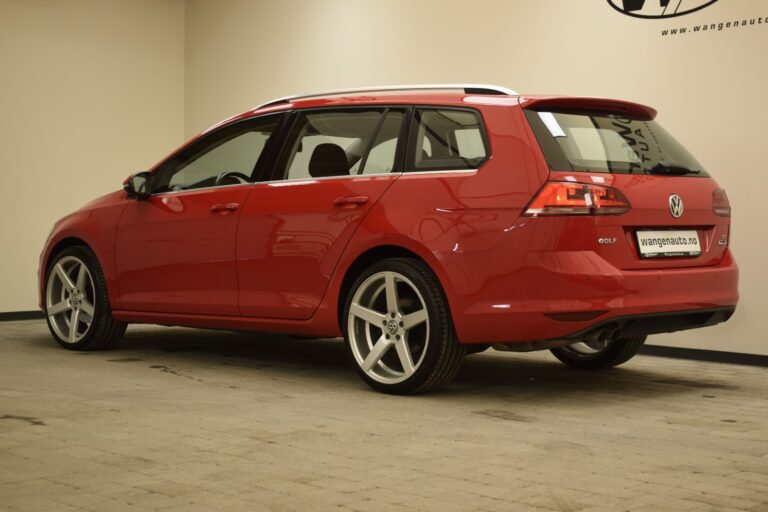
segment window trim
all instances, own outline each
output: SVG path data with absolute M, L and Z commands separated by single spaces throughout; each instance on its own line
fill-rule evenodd
M 221 189 L 225 188 L 232 189 L 245 186 L 253 185 L 257 182 L 248 182 L 246 183 L 241 183 L 226 185 L 216 185 L 205 187 L 164 191 L 150 193 L 151 197 L 162 197 L 170 195 L 189 194 Z
M 168 194 L 173 194 L 231 187 L 237 187 L 256 183 L 258 179 L 263 173 L 263 168 L 267 168 L 271 165 L 273 147 L 279 143 L 287 117 L 286 112 L 272 112 L 236 120 L 217 127 L 213 130 L 202 135 L 179 148 L 154 168 L 150 174 L 149 180 L 150 196 L 162 196 Z M 211 186 L 177 190 L 153 191 L 154 183 L 171 164 L 175 158 L 195 144 L 202 143 L 219 134 L 222 130 L 229 129 L 235 126 L 254 124 L 270 117 L 276 117 L 277 122 L 274 130 L 258 159 L 252 172 L 250 182 L 226 185 L 211 185 Z
M 263 185 L 275 187 L 311 184 L 321 181 L 334 180 L 344 180 L 352 178 L 364 179 L 369 178 L 378 178 L 388 176 L 408 177 L 413 176 L 443 174 L 447 177 L 458 177 L 464 175 L 476 175 L 479 169 L 476 168 L 463 170 L 444 170 L 424 171 L 404 173 L 393 173 L 395 172 L 370 174 L 333 176 L 313 178 L 295 178 L 283 180 L 271 180 L 251 183 L 242 185 L 260 186 Z
M 492 149 L 489 138 L 487 134 L 486 122 L 482 113 L 479 109 L 468 107 L 460 107 L 449 105 L 415 104 L 411 114 L 411 118 L 409 124 L 409 130 L 406 159 L 404 163 L 403 172 L 408 174 L 415 173 L 453 172 L 476 171 L 482 168 L 492 157 Z M 465 166 L 453 168 L 442 167 L 434 169 L 424 169 L 416 167 L 415 162 L 416 139 L 418 132 L 418 126 L 415 118 L 416 110 L 446 110 L 470 112 L 478 116 L 480 120 L 480 130 L 486 154 L 485 158 L 473 166 Z

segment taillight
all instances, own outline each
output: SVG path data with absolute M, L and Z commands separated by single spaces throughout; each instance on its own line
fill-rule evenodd
M 632 206 L 621 191 L 613 188 L 597 185 L 572 182 L 560 182 L 550 181 L 545 184 L 528 206 L 523 215 L 528 216 L 555 215 L 615 215 L 627 212 Z
M 721 216 L 730 217 L 731 213 L 731 209 L 729 201 L 724 189 L 718 189 L 713 192 L 713 212 L 717 215 Z

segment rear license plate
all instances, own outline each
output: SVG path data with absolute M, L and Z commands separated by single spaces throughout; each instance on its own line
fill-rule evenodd
M 699 256 L 701 253 L 701 249 L 698 232 L 694 230 L 643 230 L 636 233 L 640 256 L 644 258 L 673 257 L 684 257 Z

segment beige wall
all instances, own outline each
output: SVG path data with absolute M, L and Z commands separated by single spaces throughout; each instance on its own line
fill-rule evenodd
M 138 0 L 86 1 L 0 0 L 0 106 L 4 115 L 0 130 L 0 167 L 10 186 L 0 188 L 0 238 L 13 241 L 12 250 L 5 249 L 0 277 L 8 286 L 0 299 L 0 311 L 35 309 L 34 274 L 38 250 L 53 220 L 92 197 L 115 188 L 129 172 L 149 166 L 188 136 L 266 99 L 302 91 L 376 84 L 447 82 L 499 83 L 524 92 L 544 92 L 618 97 L 648 103 L 660 110 L 659 120 L 683 141 L 727 189 L 735 208 L 732 244 L 742 270 L 742 300 L 736 316 L 727 324 L 706 330 L 653 337 L 653 343 L 767 354 L 768 345 L 759 316 L 768 305 L 768 282 L 760 261 L 768 253 L 760 194 L 766 189 L 762 134 L 768 114 L 768 77 L 762 57 L 768 42 L 768 24 L 664 38 L 660 29 L 747 18 L 768 17 L 768 6 L 761 0 L 721 1 L 703 11 L 669 21 L 638 20 L 618 14 L 603 0 L 479 0 L 470 3 L 453 0 L 274 0 L 187 0 Z
M 0 312 L 37 310 L 36 277 L 38 255 L 55 220 L 93 198 L 119 188 L 127 174 L 146 168 L 183 141 L 184 45 L 184 2 L 180 0 L 0 0 L 0 177 L 0 238 L 2 245 Z
M 468 82 L 499 83 L 520 91 L 592 95 L 623 98 L 648 103 L 660 109 L 660 119 L 709 169 L 728 192 L 735 209 L 732 245 L 742 270 L 742 302 L 730 323 L 709 329 L 654 337 L 652 343 L 768 354 L 768 341 L 761 317 L 768 308 L 768 280 L 761 264 L 768 254 L 763 193 L 768 189 L 764 138 L 768 112 L 768 74 L 763 57 L 768 46 L 768 25 L 661 38 L 660 29 L 768 15 L 768 5 L 762 0 L 725 0 L 697 13 L 665 21 L 638 20 L 613 11 L 604 0 L 478 0 L 474 1 L 350 0 L 217 1 L 191 0 L 187 4 L 186 133 L 190 136 L 216 121 L 270 98 L 298 92 L 376 84 Z

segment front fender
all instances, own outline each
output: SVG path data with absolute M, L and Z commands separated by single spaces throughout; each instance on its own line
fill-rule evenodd
M 107 195 L 64 217 L 56 223 L 45 245 L 40 257 L 38 273 L 39 308 L 44 309 L 44 297 L 46 273 L 52 256 L 62 248 L 78 244 L 87 245 L 95 254 L 102 268 L 106 282 L 109 299 L 113 309 L 119 308 L 119 293 L 116 280 L 115 236 L 120 217 L 127 203 L 121 190 Z

